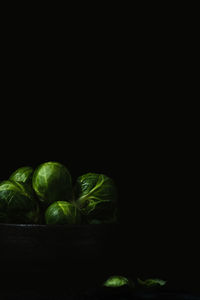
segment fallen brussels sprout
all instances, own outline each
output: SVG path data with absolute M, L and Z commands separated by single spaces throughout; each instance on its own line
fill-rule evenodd
M 110 276 L 103 284 L 104 287 L 113 288 L 127 287 L 131 290 L 137 290 L 139 291 L 149 289 L 151 288 L 156 289 L 164 286 L 165 284 L 166 286 L 166 281 L 161 279 L 156 278 L 154 279 L 149 279 L 143 280 L 139 278 L 134 282 L 131 278 L 128 278 L 124 276 L 120 276 L 114 275 L 116 276 Z
M 115 276 L 117 275 L 109 277 L 104 283 L 103 286 L 112 288 L 116 288 L 124 286 L 130 286 L 130 282 L 129 279 L 123 276 Z
M 59 201 L 52 203 L 46 210 L 45 214 L 45 218 L 46 224 L 79 224 L 81 220 L 81 216 L 79 211 L 73 204 L 66 201 Z

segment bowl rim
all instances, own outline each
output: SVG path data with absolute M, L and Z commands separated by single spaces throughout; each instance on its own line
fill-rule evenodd
M 106 228 L 111 227 L 115 227 L 120 225 L 117 223 L 111 223 L 93 224 L 37 224 L 27 223 L 29 224 L 23 223 L 0 223 L 0 229 L 1 227 L 20 228 L 80 228 L 101 228 L 105 227 Z

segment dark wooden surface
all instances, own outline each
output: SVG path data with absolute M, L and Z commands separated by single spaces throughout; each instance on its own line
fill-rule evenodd
M 84 225 L 69 226 L 69 225 L 48 226 L 44 225 L 17 225 L 0 224 L 0 256 L 1 274 L 4 274 L 1 279 L 1 287 L 6 290 L 11 283 L 13 289 L 17 289 L 22 286 L 31 289 L 36 287 L 45 290 L 50 288 L 56 290 L 58 285 L 61 288 L 79 291 L 86 290 L 92 288 L 98 288 L 110 275 L 122 275 L 131 277 L 134 281 L 137 277 L 144 279 L 151 278 L 160 278 L 167 281 L 167 290 L 173 290 L 191 292 L 197 292 L 199 288 L 198 276 L 192 271 L 199 266 L 195 262 L 196 256 L 192 257 L 190 251 L 186 257 L 186 251 L 183 244 L 180 243 L 178 250 L 171 244 L 170 246 L 168 239 L 160 238 L 158 243 L 155 238 L 141 233 L 137 235 L 134 229 L 124 224 Z
M 1 244 L 0 251 L 0 256 L 1 270 L 4 274 L 4 282 L 11 282 L 16 287 L 22 282 L 31 288 L 35 285 L 43 287 L 53 286 L 57 284 L 72 287 L 79 289 L 98 286 L 112 273 L 118 273 L 125 272 L 127 262 L 123 253 L 127 251 L 128 247 L 123 241 L 123 234 L 118 225 L 90 225 L 64 226 L 28 225 L 10 225 L 0 224 L 0 240 Z
M 77 292 L 71 293 L 67 291 L 61 291 L 59 289 L 52 291 L 50 287 L 47 291 L 43 291 L 36 289 L 32 290 L 26 289 L 11 290 L 11 289 L 6 292 L 0 292 L 1 300 L 28 300 L 26 299 L 33 300 L 144 300 L 148 299 L 157 300 L 157 299 L 164 300 L 200 300 L 200 294 L 194 293 L 181 292 L 173 291 L 134 291 L 136 292 L 126 290 L 126 291 L 112 291 L 98 290 L 89 290 L 85 292 L 79 293 Z

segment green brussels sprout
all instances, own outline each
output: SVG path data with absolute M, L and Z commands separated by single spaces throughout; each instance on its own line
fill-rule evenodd
M 29 195 L 31 195 L 31 197 L 35 197 L 36 199 L 36 195 L 32 187 L 32 179 L 34 170 L 33 168 L 28 166 L 24 166 L 19 168 L 10 175 L 9 180 L 13 182 L 20 183 L 27 188 L 26 189 L 26 190 Z
M 22 167 L 21 167 L 17 169 L 17 170 L 12 173 L 9 179 L 10 180 L 17 182 L 21 182 L 29 184 L 30 182 L 32 185 L 32 176 L 34 171 L 32 167 L 26 166 Z
M 82 215 L 86 217 L 86 222 L 91 223 L 106 223 L 115 222 L 117 218 L 117 190 L 113 180 L 109 177 L 103 174 L 92 173 L 88 173 L 78 177 L 74 187 L 75 204 L 79 209 L 81 211 Z
M 79 211 L 72 203 L 65 201 L 59 201 L 52 203 L 46 210 L 45 214 L 45 218 L 46 224 L 79 224 L 81 219 L 81 216 Z
M 14 182 L 9 180 L 5 180 L 0 183 L 0 221 L 10 223 L 36 223 L 38 219 L 39 213 L 39 207 L 37 202 L 30 192 L 30 186 L 22 183 Z
M 107 287 L 116 288 L 124 286 L 129 286 L 130 284 L 130 280 L 126 277 L 122 276 L 118 276 L 116 275 L 114 276 L 110 276 L 103 284 L 103 286 Z
M 72 183 L 71 176 L 67 168 L 63 164 L 56 162 L 45 162 L 37 167 L 33 174 L 32 185 L 35 192 L 37 196 L 45 208 L 55 201 L 70 201 L 72 197 Z

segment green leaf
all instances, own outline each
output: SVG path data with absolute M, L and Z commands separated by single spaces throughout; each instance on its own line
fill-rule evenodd
M 159 286 L 163 286 L 166 284 L 166 280 L 165 282 L 164 280 L 155 278 L 156 279 L 150 279 L 142 280 L 139 278 L 137 278 L 137 280 L 138 284 L 143 286 L 146 287 L 152 287 Z
M 120 287 L 125 286 L 133 287 L 134 285 L 134 283 L 127 278 L 123 276 L 115 276 L 117 275 L 109 277 L 104 283 L 103 286 L 107 287 L 116 288 Z

